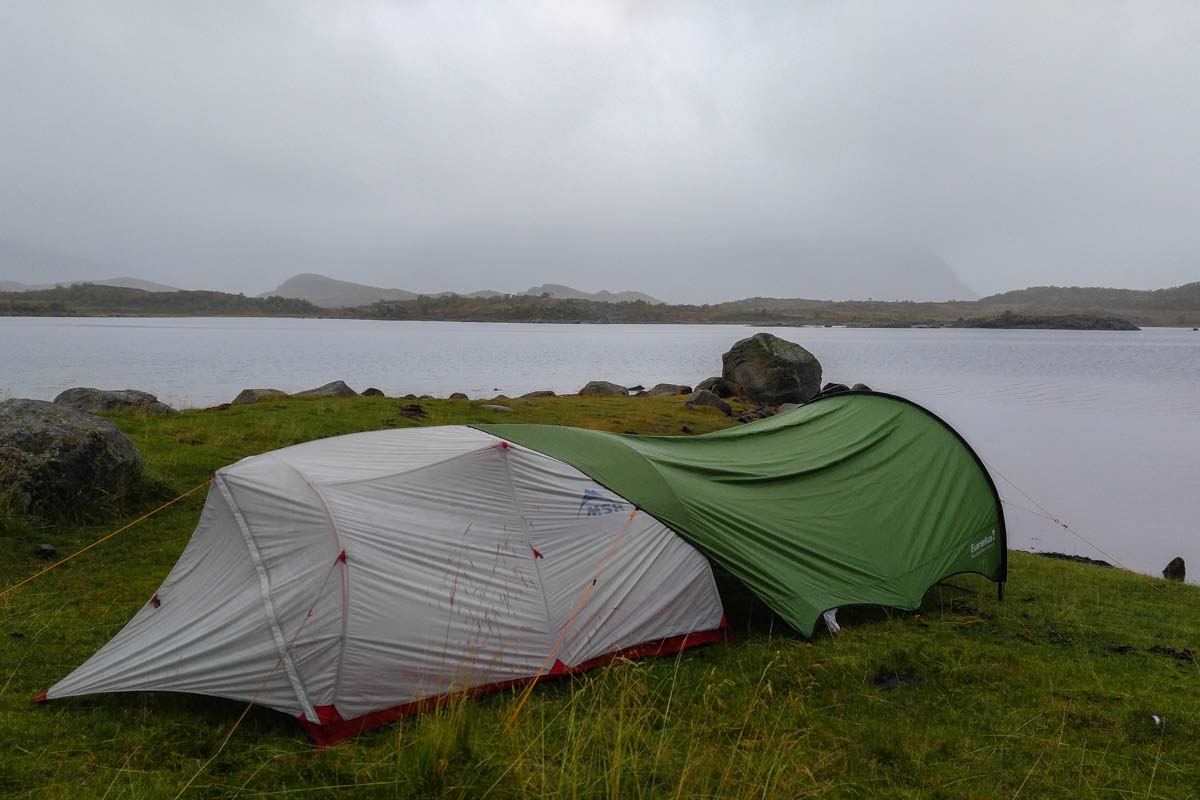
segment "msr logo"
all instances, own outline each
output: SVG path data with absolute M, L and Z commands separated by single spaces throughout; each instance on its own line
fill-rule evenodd
M 595 516 L 616 513 L 624 510 L 626 503 L 612 498 L 606 497 L 596 490 L 590 489 L 585 489 L 582 496 L 582 500 L 576 516 Z
M 994 531 L 980 540 L 971 544 L 970 549 L 972 557 L 976 557 L 995 543 L 995 535 Z

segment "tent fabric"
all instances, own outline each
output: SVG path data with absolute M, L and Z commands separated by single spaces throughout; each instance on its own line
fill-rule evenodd
M 950 575 L 972 571 L 1002 583 L 1006 578 L 1005 527 L 998 494 L 984 466 L 962 438 L 936 415 L 905 399 L 871 391 L 828 395 L 788 412 L 739 427 L 695 437 L 636 436 L 545 425 L 483 424 L 477 428 L 566 462 L 654 516 L 730 572 L 804 636 L 810 636 L 823 610 L 868 603 L 916 610 L 930 587 Z
M 1002 582 L 1006 575 L 1004 522 L 995 488 L 974 452 L 947 424 L 909 401 L 873 392 L 832 395 L 760 422 L 698 437 L 650 437 L 537 425 L 454 426 L 377 431 L 315 441 L 244 459 L 215 473 L 198 528 L 158 591 L 111 641 L 43 695 L 47 699 L 102 692 L 159 690 L 199 693 L 258 703 L 298 717 L 318 741 L 326 744 L 458 693 L 481 691 L 588 668 L 619 655 L 654 655 L 713 640 L 725 622 L 709 559 L 727 569 L 806 637 L 827 609 L 860 603 L 916 608 L 931 585 L 952 574 L 973 571 Z
M 659 521 L 565 463 L 464 426 L 371 432 L 315 441 L 243 460 L 216 473 L 197 529 L 179 560 L 155 595 L 109 643 L 45 694 L 47 699 L 99 692 L 161 690 L 192 692 L 256 702 L 320 726 L 323 720 L 351 721 L 452 693 L 532 679 L 553 651 L 552 673 L 572 672 L 610 654 L 664 641 L 676 647 L 707 641 L 705 636 L 680 637 L 721 628 L 724 614 L 708 560 Z M 602 571 L 584 606 L 571 617 L 584 591 Z

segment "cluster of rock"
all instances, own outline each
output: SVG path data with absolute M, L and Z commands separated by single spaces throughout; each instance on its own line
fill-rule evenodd
M 734 344 L 722 357 L 722 375 L 704 379 L 693 387 L 681 384 L 661 383 L 651 388 L 622 386 L 608 381 L 591 381 L 578 392 L 582 396 L 683 396 L 686 408 L 712 407 L 731 417 L 735 412 L 729 400 L 737 400 L 753 404 L 753 408 L 740 412 L 736 418 L 742 423 L 761 419 L 810 401 L 821 395 L 845 391 L 870 391 L 864 384 L 847 385 L 831 383 L 822 386 L 822 368 L 818 358 L 801 346 L 768 333 L 758 333 Z

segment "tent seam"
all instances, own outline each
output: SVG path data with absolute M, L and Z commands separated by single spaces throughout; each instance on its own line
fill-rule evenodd
M 532 540 L 530 534 L 532 527 L 522 510 L 520 503 L 517 497 L 511 471 L 509 447 L 505 446 L 503 451 L 504 467 L 505 474 L 516 513 L 521 518 L 525 532 L 525 545 L 533 551 Z M 538 559 L 534 556 L 533 563 L 539 586 L 539 591 L 542 597 L 546 615 L 546 632 L 548 640 L 553 642 L 554 638 L 553 628 L 554 624 L 545 590 L 545 584 L 541 574 L 541 568 L 537 563 Z M 501 443 L 508 444 L 501 439 Z
M 312 714 L 315 718 L 315 711 L 308 698 L 307 693 L 293 663 L 270 596 L 270 580 L 249 528 L 221 473 L 217 472 L 213 478 L 214 484 L 218 486 L 233 515 L 243 536 L 244 542 L 259 578 L 260 592 L 268 621 L 287 675 L 301 707 L 306 714 Z
M 348 635 L 349 608 L 351 592 L 348 564 L 342 559 L 341 577 L 342 593 L 342 629 L 340 639 L 339 652 L 330 704 L 335 705 L 340 694 L 340 688 Z M 317 485 L 292 464 L 272 453 L 265 454 L 283 464 L 305 483 L 321 502 L 334 537 L 336 554 L 339 559 L 345 551 L 332 510 Z

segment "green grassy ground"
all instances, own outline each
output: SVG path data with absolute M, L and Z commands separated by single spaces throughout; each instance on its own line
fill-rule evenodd
M 781 797 L 1035 798 L 1040 797 L 1200 798 L 1200 666 L 1147 650 L 1156 645 L 1200 649 L 1200 590 L 1125 573 L 1013 553 L 1008 600 L 998 603 L 991 583 L 961 576 L 930 592 L 920 618 L 883 610 L 842 612 L 843 634 L 817 636 L 811 646 L 730 584 L 722 591 L 736 640 L 666 658 L 618 663 L 589 673 L 540 683 L 512 730 L 503 727 L 518 695 L 506 692 L 459 702 L 318 751 L 291 718 L 255 708 L 185 797 L 496 797 Z M 203 503 L 201 493 L 0 600 L 0 795 L 27 798 L 171 798 L 209 757 L 244 707 L 236 702 L 168 694 L 94 696 L 34 705 L 30 699 L 92 654 L 147 600 L 183 548 Z M 419 423 L 399 415 L 400 401 L 365 398 L 280 402 L 161 418 L 115 417 L 141 449 L 164 498 L 197 484 L 213 469 L 246 455 L 318 437 L 381 427 L 488 421 L 539 421 L 648 433 L 677 433 L 685 421 L 698 433 L 731 424 L 714 410 L 684 412 L 678 398 L 560 398 L 514 402 L 514 413 L 489 412 L 465 401 L 422 401 L 430 415 Z M 0 539 L 0 583 L 5 587 L 45 565 L 31 555 L 35 543 L 49 540 L 68 553 L 161 501 L 145 497 L 106 519 L 45 529 L 8 518 Z

